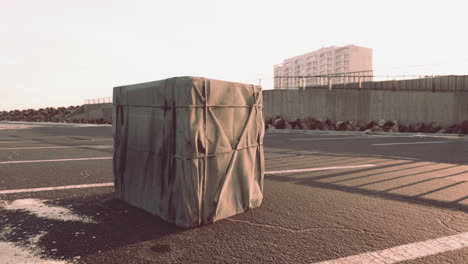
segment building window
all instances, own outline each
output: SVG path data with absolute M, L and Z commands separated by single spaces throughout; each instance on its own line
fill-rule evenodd
M 330 59 L 329 57 L 327 60 L 327 63 L 331 63 L 332 61 L 331 57 Z
M 327 60 L 323 59 L 320 61 L 320 64 L 324 64 L 326 61 Z
M 307 66 L 311 66 L 312 64 L 310 61 L 308 64 L 307 62 Z
M 313 65 L 315 66 L 319 63 L 317 61 L 313 61 Z
M 333 54 L 331 52 L 327 52 L 327 57 L 329 57 Z
M 320 59 L 324 58 L 325 57 L 325 53 L 321 53 L 323 54 L 320 54 Z
M 344 54 L 344 58 L 347 59 L 349 58 L 349 54 Z
M 349 63 L 349 61 L 345 60 L 344 63 L 344 65 L 348 65 Z
M 335 60 L 339 61 L 340 59 L 341 61 L 342 55 L 339 55 L 335 57 Z
M 338 68 L 336 68 L 335 72 L 338 73 L 342 72 L 342 68 L 340 67 Z
M 336 67 L 341 66 L 341 62 L 336 62 L 335 65 Z

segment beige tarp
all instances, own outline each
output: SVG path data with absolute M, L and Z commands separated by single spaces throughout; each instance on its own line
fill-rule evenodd
M 118 87 L 114 88 L 114 113 L 113 117 L 115 190 L 118 198 L 158 216 L 167 221 L 181 227 L 191 227 L 213 222 L 245 211 L 260 206 L 263 196 L 264 158 L 263 149 L 264 125 L 262 107 L 262 92 L 259 86 L 194 77 L 178 77 L 158 81 Z

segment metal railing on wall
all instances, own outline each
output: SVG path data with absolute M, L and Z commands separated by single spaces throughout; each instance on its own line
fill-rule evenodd
M 371 90 L 412 91 L 439 91 L 468 92 L 468 75 L 373 75 L 371 71 L 356 72 L 324 75 L 290 76 L 279 76 L 240 81 L 244 83 L 255 83 L 260 85 L 265 89 L 292 90 L 303 89 L 322 89 L 337 90 L 348 89 Z M 112 97 L 100 97 L 102 98 L 85 99 L 83 104 L 95 104 L 112 103 Z
M 84 104 L 99 104 L 108 103 L 112 103 L 112 97 L 103 97 L 99 98 L 87 99 L 84 100 Z
M 304 89 L 307 87 L 328 87 L 332 90 L 333 84 L 359 83 L 360 84 L 365 81 L 372 81 L 374 76 L 372 71 L 360 71 L 358 72 L 341 73 L 333 74 L 310 75 L 302 76 L 274 76 L 274 88 L 277 89 Z
M 274 77 L 273 86 L 276 89 L 353 89 L 380 90 L 390 90 L 439 91 L 451 91 L 468 92 L 468 75 L 447 75 L 443 76 L 413 75 L 384 76 L 363 74 L 332 74 L 328 75 L 300 76 L 278 76 Z

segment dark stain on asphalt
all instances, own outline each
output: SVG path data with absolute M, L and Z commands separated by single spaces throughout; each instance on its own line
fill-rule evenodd
M 157 244 L 153 246 L 149 249 L 152 251 L 158 253 L 163 253 L 170 252 L 171 250 L 171 246 L 166 244 Z

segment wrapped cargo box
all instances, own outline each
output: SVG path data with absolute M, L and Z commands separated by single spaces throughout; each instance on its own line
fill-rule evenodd
M 118 87 L 114 88 L 113 113 L 114 158 L 113 163 L 115 182 L 115 189 L 117 197 L 136 207 L 143 209 L 181 227 L 192 227 L 213 222 L 245 211 L 260 206 L 263 198 L 264 157 L 263 150 L 264 125 L 262 107 L 262 96 L 261 87 L 252 85 L 195 77 L 176 77 L 158 81 Z

